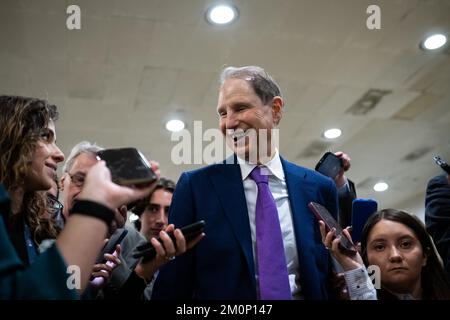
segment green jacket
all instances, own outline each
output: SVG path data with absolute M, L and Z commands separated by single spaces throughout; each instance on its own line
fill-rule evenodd
M 10 200 L 8 195 L 2 184 L 0 184 L 0 299 L 79 299 L 76 289 L 69 289 L 67 285 L 67 280 L 70 275 L 67 271 L 67 267 L 57 247 L 54 246 L 38 257 L 34 263 L 29 267 L 25 268 L 17 254 L 9 238 L 4 221 L 4 217 L 10 214 Z

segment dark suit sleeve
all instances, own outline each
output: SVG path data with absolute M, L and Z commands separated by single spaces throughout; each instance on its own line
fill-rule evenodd
M 161 268 L 154 285 L 152 296 L 152 300 L 165 299 L 192 299 L 194 295 L 193 291 L 195 272 L 194 257 L 196 248 L 193 248 Z M 196 217 L 195 212 L 195 206 L 190 182 L 188 174 L 183 173 L 178 182 L 175 190 L 170 208 L 169 217 L 169 223 L 173 223 L 177 228 L 194 222 Z
M 450 276 L 450 187 L 445 175 L 441 175 L 430 180 L 427 187 L 425 204 L 426 208 L 425 213 L 425 219 L 427 230 L 432 237 L 436 245 L 437 249 L 443 260 L 444 265 L 447 272 Z

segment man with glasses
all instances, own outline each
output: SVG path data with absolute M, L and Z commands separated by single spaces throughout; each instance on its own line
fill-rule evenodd
M 138 299 L 142 298 L 144 290 L 153 280 L 155 272 L 163 265 L 169 261 L 169 258 L 182 254 L 188 248 L 196 244 L 197 239 L 193 241 L 186 247 L 185 239 L 181 233 L 174 233 L 178 244 L 176 247 L 165 231 L 162 231 L 159 235 L 163 240 L 164 244 L 157 243 L 155 247 L 158 253 L 156 257 L 149 262 L 143 263 L 132 257 L 134 250 L 137 246 L 147 242 L 133 227 L 125 224 L 127 217 L 127 206 L 123 205 L 117 209 L 123 219 L 115 219 L 119 221 L 110 228 L 110 235 L 122 228 L 126 228 L 128 232 L 121 244 L 121 249 L 120 256 L 121 264 L 112 272 L 110 280 L 102 292 L 105 299 Z M 85 141 L 77 144 L 72 150 L 63 167 L 63 175 L 61 179 L 61 189 L 64 199 L 64 214 L 67 219 L 70 209 L 74 204 L 83 187 L 85 177 L 90 168 L 98 162 L 96 155 L 102 148 L 97 145 Z

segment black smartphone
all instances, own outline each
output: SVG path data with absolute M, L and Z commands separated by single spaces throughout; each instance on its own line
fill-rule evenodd
M 317 164 L 315 168 L 315 170 L 326 176 L 327 176 L 333 179 L 336 177 L 342 167 L 342 163 L 341 159 L 331 152 L 326 152 L 322 157 Z
M 372 214 L 376 212 L 378 207 L 376 201 L 372 199 L 363 199 L 359 198 L 353 200 L 352 207 L 352 223 L 351 221 L 352 230 L 351 234 L 352 236 L 352 240 L 356 243 L 360 242 L 361 240 L 362 231 L 367 221 Z
M 205 220 L 201 220 L 194 223 L 185 226 L 180 229 L 185 237 L 186 242 L 188 242 L 196 237 L 201 234 L 204 230 L 205 224 Z M 133 256 L 135 258 L 139 258 L 144 257 L 144 262 L 153 259 L 156 255 L 156 250 L 150 242 L 144 244 L 136 247 Z M 172 232 L 168 234 L 174 243 L 177 243 L 174 235 Z M 158 236 L 157 240 L 161 243 L 163 242 Z
M 340 236 L 341 240 L 339 245 L 341 250 L 347 254 L 352 255 L 356 254 L 357 250 L 355 246 L 352 241 L 345 236 L 342 229 L 338 223 L 325 207 L 319 204 L 314 202 L 309 202 L 308 206 L 313 213 L 316 218 L 320 221 L 320 220 L 324 221 L 328 233 L 332 228 L 335 228 L 335 237 Z
M 120 244 L 127 234 L 128 230 L 124 229 L 123 230 L 119 230 L 114 233 L 110 238 L 108 242 L 106 243 L 101 252 L 98 256 L 96 262 L 96 264 L 102 263 L 106 263 L 107 260 L 104 257 L 105 254 L 113 254 L 115 250 L 117 245 Z
M 449 176 L 450 174 L 450 166 L 439 156 L 434 156 L 433 158 L 436 164 L 442 168 Z
M 113 182 L 122 185 L 138 185 L 151 183 L 157 179 L 157 175 L 153 172 L 149 163 L 142 153 L 135 148 L 118 148 L 116 149 L 106 149 L 97 152 L 97 159 L 105 161 L 107 166 L 111 172 Z

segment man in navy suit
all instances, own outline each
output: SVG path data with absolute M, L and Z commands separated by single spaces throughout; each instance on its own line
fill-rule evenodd
M 153 299 L 260 299 L 255 228 L 255 211 L 258 188 L 250 173 L 256 166 L 264 167 L 269 173 L 268 185 L 276 205 L 281 232 L 290 290 L 291 299 L 329 299 L 328 280 L 330 265 L 329 255 L 322 243 L 318 224 L 308 207 L 308 203 L 312 201 L 324 204 L 335 218 L 338 210 L 336 187 L 332 180 L 313 171 L 296 165 L 283 159 L 274 145 L 274 133 L 282 117 L 284 102 L 278 85 L 261 67 L 228 67 L 222 73 L 217 109 L 221 130 L 228 144 L 234 152 L 234 156 L 221 163 L 208 166 L 198 170 L 182 173 L 175 191 L 168 220 L 179 227 L 202 219 L 206 221 L 205 238 L 194 249 L 170 262 L 161 270 L 154 287 Z

